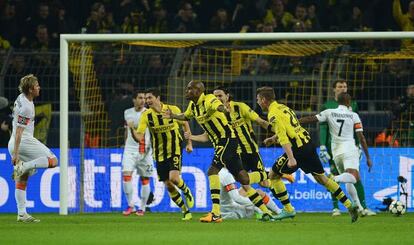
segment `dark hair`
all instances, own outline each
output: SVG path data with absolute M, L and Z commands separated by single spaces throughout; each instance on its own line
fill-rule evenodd
M 269 101 L 275 100 L 276 95 L 275 97 L 274 89 L 271 87 L 270 87 L 264 86 L 266 87 L 262 87 L 258 88 L 256 92 L 257 94 L 258 95 L 264 98 Z
M 338 96 L 337 101 L 338 99 L 338 104 L 343 105 L 347 104 L 346 103 L 346 102 L 351 101 L 351 95 L 347 93 L 343 92 L 344 93 L 340 93 Z
M 228 100 L 231 101 L 233 101 L 233 95 L 230 93 L 228 88 L 224 86 L 218 86 L 214 88 L 213 91 L 216 90 L 220 90 L 224 92 L 224 93 L 229 95 L 229 96 Z
M 227 88 L 224 86 L 218 86 L 214 88 L 213 91 L 216 90 L 222 90 L 225 94 L 229 94 L 230 93 L 228 89 L 229 88 Z
M 147 92 L 143 90 L 136 90 L 133 95 L 134 95 L 134 99 L 135 98 L 139 95 L 137 94 L 143 93 L 144 94 Z
M 145 93 L 150 93 L 155 97 L 159 97 L 161 93 L 159 89 L 154 87 L 153 88 L 149 88 L 145 90 Z
M 340 83 L 346 83 L 348 82 L 344 79 L 340 79 L 336 80 L 333 84 L 333 88 L 336 88 L 337 84 Z

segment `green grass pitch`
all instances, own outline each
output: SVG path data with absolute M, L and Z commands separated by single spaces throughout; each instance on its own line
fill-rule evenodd
M 390 214 L 380 214 L 374 217 L 368 217 L 360 218 L 357 223 L 351 224 L 350 218 L 347 214 L 337 217 L 332 217 L 327 213 L 300 213 L 293 219 L 264 223 L 253 219 L 237 220 L 227 220 L 219 224 L 205 224 L 198 221 L 202 214 L 198 213 L 193 214 L 193 220 L 188 222 L 180 221 L 181 215 L 177 213 L 148 213 L 144 216 L 140 217 L 133 215 L 125 217 L 118 213 L 101 213 L 97 214 L 71 214 L 67 216 L 60 216 L 56 214 L 39 214 L 33 215 L 42 221 L 37 224 L 25 224 L 15 222 L 16 214 L 0 214 L 0 244 L 4 245 L 13 244 L 52 244 L 56 245 L 71 244 L 140 244 L 144 245 L 151 244 L 257 244 L 355 244 L 414 244 L 414 214 L 406 214 L 401 217 L 395 217 Z

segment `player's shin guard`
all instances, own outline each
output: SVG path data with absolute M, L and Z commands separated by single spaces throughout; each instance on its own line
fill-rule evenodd
M 212 213 L 214 213 L 216 215 L 220 215 L 220 184 L 219 175 L 210 175 L 209 178 L 210 190 L 212 202 Z
M 173 191 L 168 190 L 169 195 L 172 200 L 177 204 L 177 206 L 181 208 L 182 212 L 184 212 L 188 211 L 187 207 L 186 207 L 182 198 L 180 194 L 177 190 L 174 189 Z
M 332 195 L 342 203 L 343 203 L 345 207 L 349 209 L 352 205 L 351 201 L 349 200 L 342 190 L 338 184 L 331 179 L 328 178 L 324 186 L 332 193 Z
M 286 187 L 282 180 L 279 178 L 275 179 L 272 179 L 271 182 L 271 188 L 270 188 L 274 197 L 278 199 L 282 204 L 283 205 L 285 210 L 289 212 L 290 212 L 294 211 L 294 207 L 291 205 L 288 192 L 287 193 Z
M 133 207 L 134 206 L 132 200 L 133 193 L 132 180 L 131 182 L 132 176 L 123 176 L 123 190 L 125 194 L 127 201 L 129 207 Z
M 279 207 L 278 207 L 270 196 L 266 195 L 263 198 L 264 205 L 265 204 L 268 208 L 268 209 L 277 214 L 279 214 L 281 211 Z
M 140 209 L 145 212 L 146 208 L 146 204 L 148 200 L 150 193 L 150 188 L 149 179 L 141 179 L 141 185 L 142 183 L 141 190 L 141 202 Z
M 254 172 L 250 172 L 248 173 L 249 177 L 249 185 L 256 183 L 259 183 L 266 179 L 267 179 L 266 173 L 265 172 L 255 171 Z
M 362 207 L 365 209 L 367 208 L 365 200 L 365 194 L 364 187 L 361 181 L 359 179 L 354 185 L 356 189 L 358 196 L 359 199 Z
M 246 193 L 248 197 L 255 206 L 259 208 L 262 212 L 267 214 L 271 214 L 271 213 L 267 207 L 264 203 L 262 198 L 255 189 L 251 188 L 249 188 L 246 192 Z
M 364 209 L 361 205 L 356 189 L 352 183 L 346 183 L 346 189 L 352 200 L 357 206 L 359 210 L 363 210 Z
M 22 215 L 26 214 L 26 184 L 24 183 L 18 182 L 16 183 L 15 194 L 15 198 L 17 206 L 18 211 L 18 215 Z

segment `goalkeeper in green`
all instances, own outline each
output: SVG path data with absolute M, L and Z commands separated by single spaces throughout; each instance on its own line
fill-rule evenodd
M 320 151 L 319 155 L 321 162 L 329 163 L 330 167 L 331 174 L 338 175 L 339 173 L 332 158 L 331 143 L 331 138 L 329 132 L 329 128 L 327 123 L 320 123 Z M 328 109 L 334 109 L 338 107 L 337 99 L 339 94 L 347 92 L 347 82 L 344 80 L 338 80 L 333 83 L 333 88 L 335 99 L 326 101 L 322 106 L 321 111 Z M 361 204 L 364 209 L 360 211 L 360 215 L 365 216 L 373 216 L 377 214 L 375 212 L 367 208 L 365 200 L 365 195 L 364 188 L 360 180 L 354 184 L 357 191 L 359 199 Z M 333 207 L 332 216 L 338 216 L 341 214 L 338 206 L 338 202 L 336 198 L 332 198 L 333 202 Z M 350 108 L 353 112 L 358 113 L 358 107 L 356 102 L 352 100 L 351 104 L 351 108 Z M 355 142 L 360 149 L 359 142 L 357 138 L 355 138 Z M 361 149 L 359 152 L 361 157 Z

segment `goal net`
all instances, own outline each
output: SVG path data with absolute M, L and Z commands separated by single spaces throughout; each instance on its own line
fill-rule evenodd
M 199 80 L 205 84 L 208 92 L 220 84 L 228 87 L 235 101 L 243 101 L 264 116 L 256 105 L 256 89 L 262 86 L 270 86 L 274 88 L 278 102 L 286 104 L 300 116 L 319 113 L 325 101 L 333 99 L 333 85 L 335 81 L 342 80 L 347 82 L 349 92 L 357 103 L 374 164 L 373 173 L 367 173 L 364 158 L 361 162 L 361 172 L 369 205 L 380 206 L 382 199 L 388 196 L 398 197 L 398 186 L 397 177 L 403 175 L 411 182 L 414 149 L 414 123 L 413 104 L 408 95 L 414 80 L 413 67 L 414 47 L 401 48 L 401 38 L 413 38 L 413 33 L 402 33 L 399 39 L 395 33 L 345 33 L 306 33 L 237 34 L 139 35 L 65 35 L 61 37 L 60 131 L 61 215 L 70 212 L 119 211 L 126 206 L 122 191 L 121 163 L 125 132 L 123 114 L 124 110 L 133 106 L 132 97 L 134 90 L 156 87 L 162 91 L 161 100 L 185 110 L 188 102 L 184 99 L 184 90 L 189 80 Z M 183 165 L 183 176 L 194 193 L 196 201 L 195 211 L 208 211 L 209 203 L 206 171 L 211 160 L 212 149 L 202 144 L 191 154 L 184 154 Z M 311 210 L 304 206 L 303 211 L 326 211 L 331 209 L 329 201 L 313 180 L 300 173 L 296 173 L 296 180 L 305 186 L 288 185 L 288 189 L 297 205 L 308 195 L 317 204 Z M 170 201 L 163 186 L 154 175 L 150 184 L 156 200 L 149 206 L 156 211 L 168 211 L 179 210 Z M 262 153 L 266 167 L 270 167 L 277 155 L 281 153 L 280 149 L 263 149 Z M 314 141 L 318 145 L 319 134 L 317 124 L 308 127 Z M 266 131 L 256 127 L 259 143 L 266 137 Z M 196 124 L 191 121 L 190 125 L 194 134 L 203 132 Z M 139 186 L 138 180 L 134 177 L 134 185 Z M 139 191 L 133 195 L 139 199 Z M 301 188 L 310 191 L 305 193 Z M 322 208 L 316 206 L 323 203 Z M 71 119 L 76 116 L 78 120 Z

